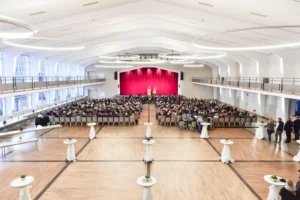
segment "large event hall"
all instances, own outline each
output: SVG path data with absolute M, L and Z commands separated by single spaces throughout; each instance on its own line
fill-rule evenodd
M 0 200 L 296 200 L 300 200 L 300 50 L 300 0 L 86 0 L 2 0 L 0 10 Z

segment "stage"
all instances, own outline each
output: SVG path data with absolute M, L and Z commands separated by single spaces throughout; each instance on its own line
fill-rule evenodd
M 147 93 L 149 88 L 151 89 L 151 96 L 155 90 L 157 95 L 178 95 L 179 80 L 179 76 L 177 72 L 151 67 L 152 68 L 141 68 L 128 71 L 120 73 L 120 94 L 123 95 L 139 95 L 137 94 L 144 95 L 149 94 Z

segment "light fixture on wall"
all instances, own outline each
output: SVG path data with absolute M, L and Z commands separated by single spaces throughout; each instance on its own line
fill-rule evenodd
M 1 15 L 0 16 L 0 22 L 7 24 L 14 25 L 20 28 L 26 29 L 28 31 L 22 32 L 0 32 L 0 36 L 1 38 L 5 38 L 10 37 L 8 38 L 19 37 L 27 37 L 32 36 L 32 35 L 37 33 L 38 32 L 38 28 L 35 26 L 26 22 L 16 19 Z
M 84 48 L 84 45 L 77 43 L 69 41 L 55 39 L 51 38 L 37 37 L 19 37 L 15 38 L 7 38 L 3 39 L 3 42 L 8 45 L 17 47 L 30 49 L 41 50 L 61 51 L 69 51 L 80 50 Z M 56 46 L 44 46 L 36 45 L 32 44 L 32 42 L 36 42 L 37 41 L 50 41 L 54 42 Z M 67 45 L 61 46 L 57 46 L 57 44 L 58 42 L 63 43 L 67 43 Z M 19 40 L 27 41 L 31 43 L 31 45 L 29 44 L 22 44 L 22 41 Z

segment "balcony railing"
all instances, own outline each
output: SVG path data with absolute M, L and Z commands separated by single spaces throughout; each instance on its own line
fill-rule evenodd
M 75 76 L 33 76 L 31 77 L 0 77 L 0 93 L 13 92 L 15 92 L 27 90 L 42 89 L 56 87 L 68 86 L 84 84 L 96 83 L 101 82 L 105 82 L 106 80 L 105 78 L 93 77 L 85 78 L 87 77 Z
M 300 94 L 300 78 L 271 78 L 265 77 L 267 78 L 255 77 L 227 77 L 221 78 L 201 77 L 193 77 L 191 82 L 207 84 L 212 84 L 226 86 L 248 89 L 267 91 L 274 92 L 285 93 L 296 94 Z

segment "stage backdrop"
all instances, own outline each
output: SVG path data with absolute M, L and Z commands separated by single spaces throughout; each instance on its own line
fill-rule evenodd
M 150 85 L 152 92 L 155 87 L 158 95 L 162 95 L 171 94 L 175 95 L 178 94 L 178 73 L 166 70 L 155 68 L 140 68 L 138 69 L 120 73 L 120 94 L 123 95 L 147 94 L 147 89 Z

